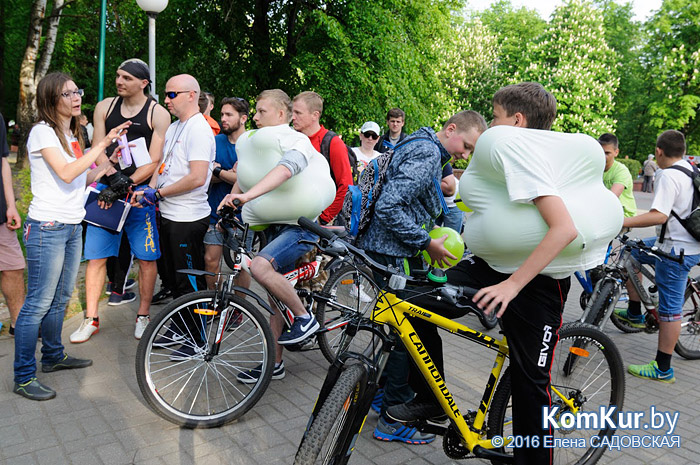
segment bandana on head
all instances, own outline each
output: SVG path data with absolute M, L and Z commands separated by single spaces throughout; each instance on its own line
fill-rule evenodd
M 124 71 L 132 75 L 138 79 L 144 79 L 149 81 L 149 85 L 151 83 L 150 76 L 150 72 L 148 68 L 145 63 L 140 60 L 130 60 L 123 63 L 122 64 L 119 69 Z

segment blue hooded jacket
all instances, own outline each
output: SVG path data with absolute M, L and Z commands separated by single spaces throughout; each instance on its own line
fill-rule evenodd
M 395 257 L 413 257 L 428 246 L 430 239 L 428 233 L 432 228 L 435 220 L 441 212 L 441 200 L 434 181 L 442 179 L 442 167 L 451 158 L 431 128 L 423 127 L 405 139 L 393 155 L 391 162 L 387 170 L 381 193 L 376 202 L 374 212 L 367 231 L 357 239 L 359 247 L 372 252 Z M 406 142 L 415 137 L 421 137 L 431 139 Z

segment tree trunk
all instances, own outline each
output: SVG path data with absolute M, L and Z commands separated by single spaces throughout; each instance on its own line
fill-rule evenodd
M 26 150 L 26 135 L 37 118 L 36 91 L 38 83 L 47 73 L 55 45 L 61 11 L 66 4 L 66 0 L 55 0 L 53 10 L 49 20 L 42 50 L 39 57 L 39 50 L 42 37 L 42 24 L 45 17 L 47 0 L 34 0 L 31 8 L 30 21 L 25 52 L 20 68 L 20 81 L 17 111 L 17 122 L 19 137 L 19 144 L 17 158 L 17 168 L 23 167 L 27 155 Z M 40 59 L 37 67 L 37 56 Z

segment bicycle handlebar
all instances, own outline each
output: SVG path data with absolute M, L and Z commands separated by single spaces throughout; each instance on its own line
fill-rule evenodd
M 660 257 L 669 259 L 678 263 L 684 263 L 684 249 L 680 249 L 680 252 L 678 256 L 667 253 L 662 250 L 656 246 L 648 246 L 640 239 L 630 239 L 627 235 L 623 235 L 619 240 L 627 247 L 634 248 L 645 251 Z

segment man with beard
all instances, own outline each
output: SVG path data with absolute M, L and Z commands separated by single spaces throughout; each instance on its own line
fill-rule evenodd
M 210 223 L 209 228 L 204 238 L 205 250 L 205 263 L 206 271 L 218 273 L 220 269 L 220 263 L 223 247 L 223 239 L 221 233 L 216 228 L 216 224 L 219 218 L 216 211 L 223 198 L 230 192 L 237 179 L 235 167 L 237 161 L 237 157 L 235 145 L 240 135 L 244 134 L 249 112 L 249 104 L 245 99 L 237 97 L 227 97 L 221 101 L 221 133 L 215 136 L 216 148 L 216 153 L 208 195 L 208 201 L 211 208 Z M 207 276 L 207 288 L 213 289 L 217 277 Z M 239 283 L 246 287 L 246 283 Z

